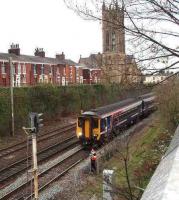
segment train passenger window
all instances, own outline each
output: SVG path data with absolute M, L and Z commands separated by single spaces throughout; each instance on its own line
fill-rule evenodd
M 111 116 L 107 117 L 107 127 L 110 128 L 111 121 L 111 117 L 109 117 Z
M 78 120 L 78 126 L 81 127 L 82 127 L 83 123 L 83 118 L 79 117 Z
M 94 128 L 98 128 L 98 119 L 93 118 L 92 121 L 92 127 Z
M 106 127 L 106 119 L 101 119 L 101 132 L 104 131 L 105 131 Z

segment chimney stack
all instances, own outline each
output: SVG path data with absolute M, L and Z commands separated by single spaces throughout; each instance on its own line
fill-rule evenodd
M 62 61 L 65 60 L 65 55 L 63 51 L 62 54 L 56 54 L 56 58 Z
M 36 48 L 35 51 L 34 55 L 37 56 L 41 57 L 45 57 L 45 52 L 43 48 Z
M 19 44 L 15 44 L 13 42 L 10 46 L 10 49 L 8 51 L 9 54 L 14 54 L 18 56 L 20 55 L 20 49 Z

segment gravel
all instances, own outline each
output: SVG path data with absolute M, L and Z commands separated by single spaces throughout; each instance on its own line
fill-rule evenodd
M 52 160 L 51 160 L 44 164 L 39 166 L 39 173 L 48 169 L 62 160 L 66 158 L 70 155 L 71 155 L 80 150 L 81 146 L 78 146 L 72 149 L 73 150 L 68 151 L 65 153 L 59 156 Z M 19 178 L 8 186 L 4 188 L 0 191 L 0 198 L 1 198 L 6 194 L 23 184 L 25 181 L 26 183 L 27 177 L 27 173 L 24 174 L 19 177 Z

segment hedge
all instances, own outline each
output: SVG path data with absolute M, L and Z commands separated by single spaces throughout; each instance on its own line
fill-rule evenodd
M 44 113 L 44 119 L 49 119 L 74 113 L 76 114 L 80 112 L 80 110 L 86 110 L 104 105 L 115 102 L 123 96 L 123 98 L 128 96 L 136 92 L 136 91 L 142 93 L 141 89 L 135 90 L 132 88 L 124 88 L 116 84 L 110 85 L 90 85 L 68 86 L 64 87 L 60 86 L 45 85 L 33 87 L 14 88 L 14 106 L 15 114 L 14 112 L 15 120 L 15 129 L 17 130 L 23 126 L 27 126 L 29 112 L 35 112 Z M 5 135 L 10 133 L 11 127 L 11 115 L 10 92 L 10 88 L 0 88 L 0 135 Z

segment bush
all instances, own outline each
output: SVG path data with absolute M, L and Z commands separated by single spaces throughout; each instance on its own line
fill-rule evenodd
M 159 108 L 159 110 L 161 121 L 164 125 L 165 127 L 173 130 L 174 129 L 175 129 L 179 122 L 179 80 L 177 79 L 172 79 L 164 84 L 160 85 L 156 90 L 158 98 Z
M 90 85 L 68 86 L 65 87 L 61 86 L 43 85 L 34 87 L 16 88 L 14 90 L 14 106 L 15 126 L 16 130 L 22 127 L 27 125 L 28 120 L 27 120 L 29 112 L 35 112 L 44 113 L 44 119 L 53 119 L 58 116 L 61 116 L 80 113 L 80 109 L 84 111 L 89 109 L 94 108 L 115 102 L 121 98 L 127 97 L 123 94 L 126 93 L 129 95 L 134 93 L 134 88 L 126 89 L 117 84 L 110 85 Z M 0 91 L 0 136 L 4 133 L 10 132 L 11 117 L 10 88 L 1 88 Z M 142 93 L 142 90 L 139 91 Z

